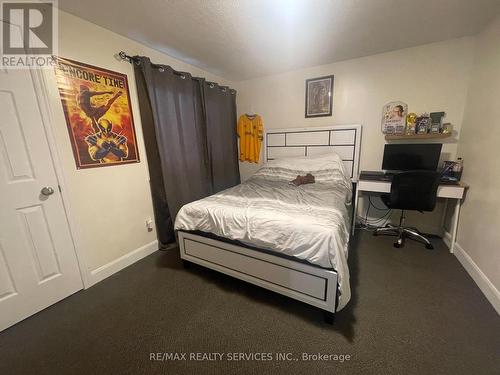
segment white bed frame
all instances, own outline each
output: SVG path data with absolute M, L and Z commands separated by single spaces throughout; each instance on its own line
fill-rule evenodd
M 337 286 L 338 276 L 335 271 L 314 266 L 243 246 L 233 244 L 188 232 L 178 231 L 181 258 L 185 261 L 195 263 L 306 303 L 324 310 L 327 322 L 332 323 L 337 304 Z M 266 132 L 264 142 L 265 160 L 269 160 L 293 156 L 305 156 L 323 154 L 333 150 L 341 156 L 347 169 L 351 174 L 352 181 L 356 182 L 358 174 L 361 139 L 361 124 L 324 127 L 294 128 L 270 130 Z

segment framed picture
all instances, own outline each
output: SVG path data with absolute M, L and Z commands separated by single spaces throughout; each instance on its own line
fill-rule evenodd
M 406 125 L 406 118 L 408 111 L 408 107 L 406 103 L 398 101 L 388 103 L 383 107 L 382 120 L 382 132 L 385 134 L 404 134 Z
M 332 74 L 331 76 L 327 76 L 316 78 L 306 80 L 306 89 L 305 112 L 305 118 L 328 116 L 332 116 L 333 96 L 333 89 L 334 77 Z
M 77 169 L 101 167 L 135 163 L 140 162 L 137 144 L 131 105 L 127 76 L 124 74 L 63 58 L 57 56 L 55 68 L 56 78 Z

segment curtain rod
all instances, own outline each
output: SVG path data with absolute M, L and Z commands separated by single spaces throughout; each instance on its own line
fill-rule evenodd
M 118 54 L 119 57 L 123 60 L 128 60 L 130 62 L 135 61 L 134 57 L 127 55 L 124 51 L 120 51 Z
M 128 55 L 123 51 L 119 51 L 118 55 L 122 60 L 126 60 L 131 63 L 139 63 L 139 59 L 133 56 Z M 217 86 L 224 92 L 228 89 L 230 93 L 235 94 L 236 90 L 229 88 L 231 87 L 225 86 L 220 86 L 218 83 L 214 82 L 206 81 L 206 82 L 210 88 L 215 88 L 213 87 Z M 180 72 L 173 69 L 172 68 L 173 73 L 179 76 L 183 79 L 186 78 L 186 72 Z M 152 63 L 153 67 L 163 68 L 164 66 L 157 64 Z M 191 77 L 194 79 L 198 80 L 202 80 L 204 78 L 195 77 Z

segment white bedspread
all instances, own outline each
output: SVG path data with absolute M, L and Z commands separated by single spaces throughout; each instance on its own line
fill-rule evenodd
M 234 240 L 256 247 L 281 253 L 304 260 L 315 265 L 335 270 L 339 277 L 340 296 L 338 310 L 345 306 L 350 299 L 349 272 L 347 263 L 350 226 L 349 208 L 351 199 L 351 191 L 350 182 L 341 176 L 337 181 L 326 181 L 298 186 L 291 185 L 288 178 L 276 178 L 280 168 L 275 168 L 278 172 L 268 168 L 272 173 L 258 173 L 244 183 L 211 196 L 188 204 L 182 207 L 176 218 L 175 230 L 197 230 Z

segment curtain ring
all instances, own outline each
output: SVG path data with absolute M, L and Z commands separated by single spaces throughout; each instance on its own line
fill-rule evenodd
M 221 89 L 222 92 L 226 92 L 227 90 L 225 87 Z
M 164 72 L 165 70 L 161 65 L 158 70 L 160 71 L 158 72 Z
M 210 83 L 209 86 L 210 88 L 214 88 L 216 86 L 212 83 Z
M 185 75 L 181 74 L 180 77 L 181 79 L 185 79 L 187 77 Z

